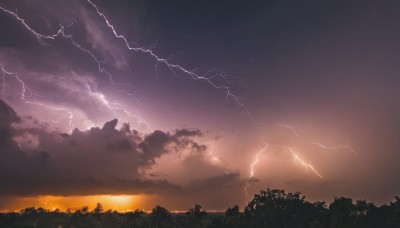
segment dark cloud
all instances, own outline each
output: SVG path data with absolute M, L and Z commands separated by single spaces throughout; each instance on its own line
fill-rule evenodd
M 398 62 L 400 1 L 359 1 L 339 0 L 271 1 L 213 0 L 195 1 L 93 0 L 117 31 L 126 38 L 132 47 L 149 47 L 158 56 L 209 78 L 216 87 L 229 85 L 245 107 L 237 107 L 224 89 L 217 89 L 204 81 L 196 80 L 178 70 L 173 72 L 148 54 L 127 49 L 123 40 L 116 37 L 102 18 L 86 0 L 46 0 L 40 1 L 14 0 L 1 2 L 1 6 L 16 12 L 36 31 L 47 35 L 56 33 L 62 24 L 65 32 L 90 53 L 74 46 L 70 39 L 61 38 L 39 40 L 18 20 L 4 12 L 0 11 L 0 67 L 16 73 L 26 83 L 25 88 L 14 75 L 1 74 L 1 96 L 15 111 L 1 102 L 0 153 L 0 177 L 7 186 L 3 192 L 71 194 L 105 192 L 163 192 L 185 195 L 182 199 L 173 198 L 167 206 L 180 202 L 200 199 L 213 204 L 221 194 L 224 201 L 243 203 L 244 197 L 238 170 L 244 175 L 250 194 L 266 187 L 279 187 L 291 191 L 302 191 L 311 197 L 327 200 L 341 194 L 351 194 L 384 203 L 400 192 L 399 170 L 400 146 L 399 66 Z M 295 147 L 299 156 L 318 170 L 325 179 L 319 178 L 295 160 L 285 147 Z M 254 179 L 249 178 L 249 169 L 257 153 L 267 142 L 269 146 L 254 166 Z M 344 149 L 325 149 L 311 143 L 318 142 L 330 147 L 349 145 L 355 152 Z M 73 128 L 78 128 L 69 135 L 69 112 L 73 114 Z M 221 77 L 205 73 L 215 69 L 226 71 Z M 192 126 L 202 130 L 187 128 L 174 130 L 179 126 Z M 148 123 L 157 131 L 148 130 L 144 121 Z M 295 131 L 280 126 L 281 123 L 293 127 Z M 23 88 L 26 93 L 26 102 L 21 98 Z M 232 194 L 219 193 L 230 189 Z M 34 101 L 47 106 L 33 105 Z
M 197 136 L 201 136 L 203 135 L 201 131 L 198 129 L 179 129 L 175 131 L 175 137 L 184 137 Z
M 14 129 L 11 124 L 20 120 L 12 108 L 0 100 L 1 126 L 0 130 L 4 133 L 1 142 L 0 180 L 3 186 L 0 190 L 0 195 L 78 195 L 101 194 L 124 194 L 157 193 L 173 194 L 193 191 L 194 185 L 196 189 L 207 187 L 207 179 L 203 183 L 191 184 L 188 188 L 179 186 L 160 179 L 147 179 L 144 173 L 156 164 L 156 159 L 170 153 L 174 153 L 180 149 L 186 148 L 191 151 L 195 150 L 196 157 L 200 162 L 202 157 L 199 148 L 204 151 L 206 147 L 194 141 L 193 137 L 198 137 L 203 134 L 197 129 L 178 129 L 172 133 L 160 131 L 156 131 L 142 136 L 139 132 L 130 130 L 130 126 L 126 124 L 122 125 L 121 129 L 115 129 L 119 120 L 115 119 L 104 124 L 103 128 L 92 128 L 86 131 L 75 129 L 70 135 L 48 130 L 44 128 L 22 128 Z M 29 134 L 39 142 L 32 147 L 23 149 L 17 145 L 23 145 L 24 137 L 18 137 Z M 203 172 L 202 167 L 193 167 L 199 172 Z M 224 176 L 219 183 L 225 185 Z
M 12 131 L 11 124 L 20 121 L 20 118 L 18 117 L 13 109 L 1 100 L 0 101 L 0 145 L 6 147 L 12 135 Z

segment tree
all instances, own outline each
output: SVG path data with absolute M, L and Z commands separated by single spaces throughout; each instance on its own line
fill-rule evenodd
M 355 222 L 357 211 L 356 212 L 356 207 L 353 203 L 353 202 L 351 198 L 340 197 L 340 198 L 335 197 L 334 201 L 329 205 L 330 227 L 333 228 L 351 228 L 356 226 Z
M 209 214 L 206 211 L 202 210 L 202 206 L 198 204 L 195 204 L 195 207 L 190 209 L 188 209 L 187 213 L 186 211 L 186 215 L 191 216 L 196 218 L 200 218 L 200 219 L 205 217 Z
M 242 213 L 240 213 L 239 208 L 236 204 L 235 206 L 231 208 L 231 207 L 226 210 L 225 215 L 224 221 L 223 223 L 224 227 L 228 227 L 235 228 L 245 227 L 245 226 Z
M 143 217 L 144 214 L 145 216 L 145 212 L 143 210 L 137 209 L 136 210 L 132 212 L 128 212 L 126 215 L 129 220 L 133 220 L 138 219 Z
M 239 217 L 241 214 L 239 210 L 239 208 L 236 204 L 235 206 L 231 208 L 229 207 L 225 213 L 225 217 L 230 218 L 235 217 Z
M 308 227 L 316 221 L 320 220 L 325 210 L 323 203 L 317 203 L 313 204 L 305 201 L 305 197 L 300 194 L 299 192 L 286 194 L 284 190 L 274 190 L 268 189 L 265 191 L 261 191 L 260 194 L 255 195 L 253 199 L 248 204 L 245 209 L 246 224 L 251 227 L 274 227 L 278 228 L 295 227 Z
M 395 199 L 395 201 L 390 203 L 390 205 L 392 213 L 393 225 L 397 227 L 400 227 L 400 197 L 398 196 L 396 196 Z
M 93 213 L 96 214 L 101 214 L 99 213 L 103 212 L 103 207 L 101 203 L 97 203 L 96 207 L 93 209 Z
M 89 210 L 88 206 L 85 206 L 80 209 L 80 210 L 82 214 L 86 214 L 90 211 Z
M 159 228 L 160 227 L 170 227 L 173 225 L 172 222 L 172 218 L 170 212 L 166 209 L 158 205 L 156 207 L 152 209 L 151 218 L 153 221 L 155 225 L 155 227 Z
M 202 206 L 198 204 L 195 204 L 195 207 L 187 210 L 186 214 L 188 219 L 188 223 L 190 227 L 202 227 L 211 224 L 211 220 L 206 219 L 208 215 L 208 214 L 206 211 L 202 210 Z

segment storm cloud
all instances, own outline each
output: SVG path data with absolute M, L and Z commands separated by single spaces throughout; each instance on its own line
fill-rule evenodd
M 94 127 L 85 131 L 75 129 L 70 135 L 42 128 L 13 128 L 12 125 L 19 123 L 20 119 L 10 106 L 0 100 L 1 132 L 1 142 L 0 181 L 2 185 L 0 195 L 30 196 L 35 195 L 82 195 L 105 194 L 141 194 L 146 193 L 169 194 L 174 195 L 192 191 L 191 186 L 199 181 L 194 182 L 188 187 L 180 186 L 161 179 L 149 179 L 144 172 L 156 165 L 156 160 L 167 154 L 176 153 L 186 148 L 196 154 L 197 158 L 201 158 L 201 154 L 206 150 L 206 146 L 194 141 L 203 134 L 197 129 L 181 129 L 171 132 L 155 131 L 146 135 L 130 129 L 129 124 L 123 124 L 120 129 L 116 129 L 118 120 L 114 119 L 104 124 L 102 128 Z M 197 172 L 206 171 L 194 166 Z M 202 185 L 204 190 L 208 184 L 197 184 Z M 36 143 L 28 142 L 36 139 Z M 25 145 L 22 150 L 20 145 Z M 26 146 L 28 144 L 33 147 Z
M 60 195 L 121 194 L 152 194 L 148 202 L 163 204 L 172 209 L 186 209 L 195 202 L 221 209 L 237 204 L 246 204 L 244 188 L 247 184 L 248 197 L 267 187 L 301 192 L 311 199 L 328 201 L 340 195 L 386 203 L 399 193 L 400 139 L 399 39 L 400 3 L 394 0 L 380 1 L 337 0 L 273 1 L 210 0 L 198 1 L 92 0 L 93 5 L 84 0 L 46 0 L 40 1 L 15 0 L 0 2 L 0 77 L 1 99 L 8 104 L 1 103 L 0 159 L 1 195 L 11 197 L 49 194 Z M 37 37 L 39 33 L 53 38 Z

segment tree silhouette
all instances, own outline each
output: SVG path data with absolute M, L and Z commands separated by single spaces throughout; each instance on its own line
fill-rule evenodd
M 343 197 L 338 198 L 336 197 L 332 203 L 329 206 L 330 227 L 333 228 L 349 228 L 356 227 L 355 219 L 357 214 L 356 206 L 353 203 L 352 199 Z
M 245 224 L 244 219 L 242 214 L 239 210 L 239 208 L 236 204 L 234 207 L 230 208 L 229 207 L 225 213 L 225 218 L 223 223 L 224 227 L 228 227 L 235 228 L 245 227 Z
M 254 196 L 242 213 L 237 205 L 229 208 L 223 213 L 207 213 L 198 203 L 184 214 L 172 214 L 166 209 L 158 205 L 148 214 L 141 210 L 123 213 L 113 210 L 104 211 L 103 206 L 99 202 L 91 212 L 86 206 L 74 212 L 70 210 L 63 212 L 59 210 L 50 211 L 43 208 L 28 207 L 18 212 L 0 212 L 0 227 L 113 227 L 162 228 L 201 228 L 205 227 L 210 228 L 222 227 L 227 228 L 251 228 L 266 227 L 271 228 L 354 228 L 400 228 L 400 197 L 395 197 L 393 202 L 381 206 L 377 206 L 364 200 L 357 200 L 354 204 L 352 198 L 336 197 L 327 209 L 325 202 L 308 202 L 299 192 L 293 193 L 287 193 L 282 190 L 275 190 L 267 189 Z
M 392 207 L 392 211 L 393 225 L 400 227 L 400 197 L 396 196 L 395 199 L 395 201 L 390 203 L 391 209 Z
M 165 208 L 158 205 L 156 207 L 152 209 L 151 218 L 152 219 L 155 226 L 155 227 L 159 228 L 164 227 L 172 227 L 172 220 L 170 212 L 166 209 Z
M 208 214 L 206 211 L 202 210 L 202 206 L 198 204 L 195 204 L 194 208 L 188 209 L 188 212 L 187 210 L 186 214 L 188 221 L 188 223 L 190 227 L 201 227 L 209 225 L 211 222 L 211 220 L 206 219 L 208 215 Z
M 188 209 L 188 211 L 186 213 L 187 216 L 191 216 L 196 218 L 200 218 L 200 219 L 205 217 L 209 214 L 206 211 L 202 210 L 201 211 L 202 207 L 202 206 L 198 204 L 197 205 L 196 203 L 194 208 Z
M 266 191 L 262 191 L 258 194 L 254 196 L 253 200 L 249 202 L 245 209 L 246 220 L 250 227 L 274 227 L 278 228 L 283 227 L 309 227 L 313 222 L 318 220 L 323 215 L 319 214 L 324 212 L 324 204 L 319 202 L 314 204 L 305 201 L 305 197 L 300 194 L 299 192 L 286 194 L 284 190 L 275 190 L 267 189 Z

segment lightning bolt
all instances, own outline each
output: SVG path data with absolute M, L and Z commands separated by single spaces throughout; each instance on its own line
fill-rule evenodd
M 175 76 L 179 77 L 179 72 L 190 77 L 191 79 L 204 81 L 206 82 L 215 88 L 225 90 L 226 94 L 226 101 L 232 100 L 239 106 L 243 108 L 252 121 L 259 123 L 255 121 L 247 107 L 240 101 L 240 97 L 234 94 L 229 86 L 223 85 L 218 85 L 212 80 L 218 76 L 228 82 L 227 74 L 222 71 L 215 69 L 211 69 L 207 71 L 202 75 L 198 74 L 193 70 L 189 70 L 177 64 L 170 63 L 167 59 L 159 57 L 158 55 L 153 52 L 152 48 L 134 47 L 131 44 L 135 42 L 129 42 L 126 37 L 120 34 L 116 31 L 115 26 L 111 24 L 109 20 L 98 8 L 92 1 L 88 0 L 87 1 L 96 11 L 99 16 L 103 19 L 107 26 L 112 32 L 116 38 L 123 40 L 128 50 L 143 53 L 149 55 L 156 61 L 156 70 L 159 65 L 162 64 L 168 68 Z M 65 33 L 65 27 L 61 25 L 57 33 L 50 35 L 45 35 L 38 32 L 28 25 L 23 18 L 19 17 L 17 13 L 8 10 L 0 6 L 0 9 L 14 17 L 39 40 L 40 44 L 48 44 L 44 42 L 44 39 L 48 39 L 53 40 L 60 36 L 70 41 L 76 48 L 90 56 L 98 65 L 98 70 L 108 76 L 112 86 L 120 92 L 130 95 L 134 95 L 135 92 L 130 92 L 116 88 L 116 85 L 125 85 L 131 86 L 130 84 L 124 83 L 118 83 L 113 79 L 112 74 L 105 69 L 101 61 L 90 51 L 74 40 L 73 36 Z M 106 102 L 102 102 L 107 105 L 107 107 L 113 110 L 121 110 L 129 116 L 140 119 L 139 124 L 143 123 L 147 126 L 149 126 L 148 122 L 145 121 L 125 109 L 123 105 L 113 106 Z M 74 25 L 72 24 L 67 27 Z
M 27 97 L 38 96 L 38 95 L 34 93 L 19 76 L 17 72 L 11 72 L 7 71 L 4 67 L 1 67 L 2 73 L 2 95 L 5 95 L 6 89 L 8 86 L 6 82 L 5 76 L 11 76 L 15 78 L 21 85 L 21 91 L 17 94 L 20 94 L 20 99 L 26 103 L 26 104 L 39 106 L 52 111 L 58 111 L 65 112 L 67 115 L 64 117 L 62 117 L 56 121 L 48 121 L 51 122 L 57 122 L 61 120 L 62 119 L 66 118 L 69 120 L 68 123 L 68 128 L 67 130 L 69 134 L 71 134 L 73 129 L 73 124 L 74 116 L 72 112 L 64 108 L 60 108 L 43 103 L 35 100 L 31 100 L 27 99 Z M 28 92 L 29 94 L 26 93 Z
M 267 150 L 268 146 L 268 144 L 265 145 L 265 146 L 256 153 L 255 158 L 250 165 L 250 174 L 249 179 L 250 177 L 250 182 L 246 183 L 244 188 L 246 200 L 246 204 L 248 201 L 248 193 L 247 188 L 251 181 L 254 180 L 254 174 L 255 176 L 254 168 L 257 164 L 259 161 L 259 157 L 263 152 Z
M 346 150 L 350 151 L 354 154 L 358 154 L 357 153 L 351 146 L 347 145 L 340 144 L 337 146 L 327 146 L 323 144 L 316 142 L 311 142 L 311 144 L 315 145 L 323 149 L 336 150 Z
M 278 124 L 279 127 L 285 128 L 291 131 L 295 135 L 298 137 L 299 137 L 299 135 L 298 130 L 294 127 L 289 125 L 283 124 Z
M 118 85 L 131 86 L 130 84 L 116 82 L 113 78 L 112 74 L 105 69 L 102 64 L 102 61 L 97 58 L 92 52 L 87 49 L 83 48 L 79 43 L 75 41 L 71 35 L 65 33 L 65 27 L 61 25 L 59 29 L 56 34 L 50 35 L 45 35 L 40 33 L 36 31 L 27 24 L 24 19 L 18 16 L 18 14 L 8 10 L 0 6 L 0 9 L 9 14 L 15 17 L 29 31 L 37 38 L 40 44 L 45 45 L 49 45 L 43 39 L 48 39 L 53 40 L 60 36 L 70 41 L 76 48 L 90 56 L 98 65 L 98 70 L 102 73 L 108 75 L 111 84 L 117 92 L 121 92 L 131 96 L 135 95 L 136 91 L 130 92 L 123 90 L 117 88 Z M 114 112 L 114 115 L 116 115 L 115 111 L 120 110 L 128 116 L 137 119 L 138 126 L 145 125 L 147 129 L 151 129 L 149 123 L 143 119 L 138 115 L 133 114 L 132 112 L 127 109 L 125 105 L 117 103 L 111 103 L 103 96 L 97 96 L 102 103 L 108 108 Z M 15 74 L 17 79 L 22 85 L 23 91 L 22 98 L 26 103 L 39 105 L 48 109 L 56 111 L 65 111 L 64 109 L 56 108 L 49 106 L 39 102 L 33 101 L 27 101 L 25 98 L 25 91 L 27 88 L 24 82 Z M 70 119 L 69 130 L 68 132 L 72 133 L 72 126 L 73 116 L 72 112 L 68 112 L 68 118 Z M 3 74 L 3 82 L 1 85 L 3 95 L 7 85 Z M 139 103 L 141 102 L 135 97 L 136 101 Z M 70 24 L 68 27 L 72 26 L 74 24 Z
M 251 113 L 245 105 L 240 101 L 240 97 L 234 94 L 229 86 L 215 84 L 213 78 L 217 77 L 221 77 L 226 80 L 227 80 L 226 76 L 219 71 L 208 70 L 205 74 L 200 75 L 179 65 L 170 63 L 167 59 L 159 57 L 158 55 L 154 53 L 152 49 L 131 46 L 129 42 L 126 37 L 117 32 L 114 25 L 112 25 L 108 19 L 91 0 L 87 0 L 88 3 L 93 6 L 99 16 L 102 18 L 113 33 L 115 37 L 122 40 L 128 49 L 133 51 L 138 52 L 144 53 L 150 55 L 156 62 L 156 70 L 159 65 L 162 64 L 168 68 L 176 77 L 179 77 L 179 73 L 186 75 L 195 80 L 204 81 L 209 84 L 213 87 L 217 89 L 221 89 L 225 90 L 226 94 L 226 101 L 232 100 L 239 106 L 244 109 L 251 121 L 256 124 L 262 135 L 261 124 L 253 118 Z M 289 148 L 289 150 L 297 161 L 302 165 L 308 169 L 312 170 L 318 177 L 323 178 L 321 174 L 310 164 L 307 163 L 299 157 L 299 155 L 295 152 L 293 148 Z M 254 179 L 254 166 L 258 163 L 259 159 L 259 155 L 267 149 L 267 145 L 258 152 L 257 151 L 255 159 L 250 165 L 250 179 Z M 298 130 L 290 125 L 281 124 L 278 126 L 286 128 L 290 130 L 298 137 L 299 135 Z M 246 197 L 247 202 L 247 184 L 245 187 Z
M 238 106 L 244 110 L 252 122 L 255 123 L 263 137 L 262 124 L 254 119 L 250 111 L 241 100 L 242 98 L 235 94 L 229 85 L 230 81 L 228 74 L 217 69 L 210 69 L 203 73 L 197 73 L 197 69 L 190 70 L 180 65 L 172 63 L 170 58 L 162 58 L 154 52 L 155 44 L 148 48 L 141 47 L 133 42 L 129 42 L 127 38 L 119 33 L 116 28 L 99 8 L 90 0 L 85 0 L 96 12 L 110 30 L 116 39 L 122 40 L 127 50 L 148 55 L 155 61 L 155 69 L 157 73 L 160 65 L 166 66 L 175 77 L 181 77 L 204 82 L 214 88 L 225 92 L 227 102 L 233 101 Z M 137 102 L 141 102 L 136 97 L 136 91 L 121 90 L 119 86 L 133 86 L 127 83 L 116 82 L 110 72 L 104 67 L 103 62 L 92 52 L 84 47 L 76 41 L 72 35 L 66 33 L 64 29 L 74 24 L 65 27 L 61 25 L 55 34 L 45 35 L 38 32 L 33 29 L 16 13 L 6 9 L 0 6 L 2 11 L 14 17 L 29 31 L 36 37 L 41 45 L 49 45 L 44 41 L 53 40 L 59 37 L 69 40 L 73 46 L 90 57 L 98 65 L 98 71 L 108 76 L 110 82 L 116 91 L 135 97 Z M 43 103 L 28 100 L 25 95 L 26 91 L 32 92 L 17 75 L 9 72 L 2 68 L 3 73 L 2 77 L 3 82 L 0 86 L 3 95 L 8 87 L 5 79 L 5 75 L 14 75 L 17 80 L 21 83 L 22 89 L 20 93 L 22 100 L 29 104 L 38 105 L 47 109 L 66 112 L 69 119 L 69 133 L 72 129 L 73 117 L 73 113 L 67 110 L 50 106 Z M 88 87 L 90 94 L 102 103 L 116 115 L 116 112 L 122 112 L 138 121 L 138 125 L 144 124 L 150 130 L 149 123 L 142 119 L 139 115 L 135 115 L 132 111 L 128 110 L 126 105 L 111 102 L 101 93 L 93 91 Z M 323 178 L 321 174 L 310 164 L 306 163 L 296 152 L 295 148 L 287 148 L 297 162 L 312 172 L 319 177 Z M 259 156 L 267 149 L 267 145 L 255 154 L 255 158 L 250 165 L 250 180 L 254 179 L 255 173 L 254 168 L 259 161 Z M 355 152 L 350 146 L 340 145 L 336 147 L 331 147 L 318 143 L 312 143 L 324 149 L 347 149 Z M 278 125 L 289 130 L 298 137 L 300 135 L 298 131 L 295 127 L 283 124 Z M 216 78 L 222 79 L 223 83 L 216 83 Z M 247 202 L 247 183 L 245 189 Z M 217 161 L 217 156 L 213 160 Z
M 95 9 L 97 13 L 104 21 L 115 37 L 123 41 L 127 49 L 132 51 L 146 54 L 152 57 L 156 62 L 156 69 L 161 64 L 165 66 L 177 77 L 179 77 L 179 73 L 189 76 L 191 79 L 196 80 L 204 81 L 216 89 L 221 89 L 226 91 L 226 97 L 227 101 L 232 100 L 239 106 L 243 108 L 251 118 L 253 120 L 250 112 L 244 104 L 240 100 L 241 98 L 233 93 L 231 87 L 224 85 L 217 85 L 213 80 L 213 78 L 220 77 L 227 81 L 227 74 L 221 71 L 214 69 L 209 70 L 202 74 L 198 74 L 193 70 L 189 70 L 180 65 L 170 63 L 167 59 L 159 57 L 152 49 L 141 47 L 135 47 L 130 44 L 133 42 L 129 42 L 127 38 L 116 31 L 115 26 L 111 24 L 108 18 L 99 9 L 91 0 L 86 1 Z
M 121 111 L 127 115 L 127 116 L 135 118 L 137 120 L 138 126 L 139 128 L 141 125 L 145 125 L 148 130 L 151 130 L 150 125 L 148 122 L 143 119 L 138 115 L 136 115 L 130 111 L 128 109 L 125 105 L 119 103 L 115 103 L 111 102 L 106 98 L 104 94 L 97 92 L 92 91 L 92 89 L 88 85 L 86 86 L 89 91 L 89 94 L 94 97 L 98 100 L 110 110 L 114 113 L 114 116 L 118 116 L 117 115 L 116 111 Z
M 257 152 L 255 158 L 251 164 L 250 167 L 250 178 L 251 180 L 254 176 L 255 175 L 254 168 L 259 161 L 259 157 L 266 149 L 267 151 L 268 145 L 265 145 L 262 149 Z
M 58 32 L 52 35 L 44 35 L 37 32 L 33 29 L 26 23 L 24 19 L 20 18 L 17 14 L 0 6 L 0 9 L 5 12 L 13 16 L 19 21 L 20 21 L 23 26 L 36 36 L 40 44 L 44 45 L 48 45 L 42 40 L 45 39 L 49 39 L 53 40 L 58 36 L 60 35 L 63 28 L 61 27 L 58 31 Z
M 287 149 L 293 156 L 295 160 L 295 161 L 299 162 L 302 166 L 306 168 L 306 170 L 311 170 L 314 174 L 320 178 L 324 178 L 323 177 L 314 167 L 314 166 L 306 162 L 302 159 L 299 156 L 296 152 L 294 148 L 288 147 Z

